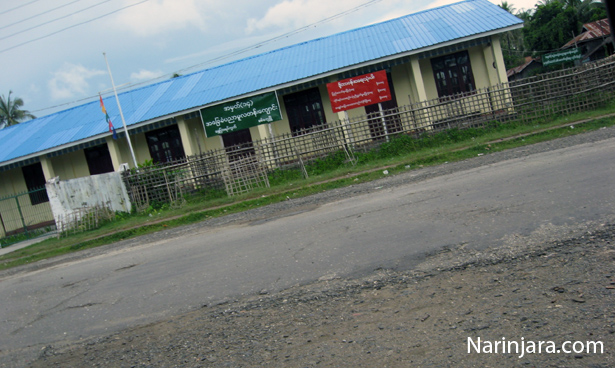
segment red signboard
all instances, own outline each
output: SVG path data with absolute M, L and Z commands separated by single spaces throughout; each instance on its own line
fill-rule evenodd
M 367 74 L 335 82 L 327 84 L 327 88 L 334 113 L 387 101 L 392 99 L 388 83 L 386 71 L 382 70 L 377 72 Z

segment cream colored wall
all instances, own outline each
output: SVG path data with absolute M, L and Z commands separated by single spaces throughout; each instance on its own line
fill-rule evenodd
M 223 143 L 221 136 L 212 136 L 214 137 L 209 137 L 205 139 L 205 151 L 214 150 L 224 148 Z
M 18 209 L 15 198 L 0 200 L 0 213 L 5 227 L 0 226 L 0 238 L 6 235 L 4 229 L 9 232 L 15 230 L 23 228 L 23 224 L 20 213 L 23 214 L 26 225 L 31 225 L 53 219 L 53 216 L 49 217 L 50 211 L 49 203 L 45 202 L 32 206 L 28 195 L 18 197 L 20 206 Z M 0 198 L 11 197 L 19 193 L 25 193 L 28 191 L 21 167 L 2 172 L 0 175 Z
M 55 176 L 59 177 L 62 180 L 67 180 L 82 177 L 89 176 L 90 174 L 83 149 L 79 151 L 73 152 L 56 157 L 47 159 L 51 162 Z
M 412 91 L 412 83 L 411 70 L 409 67 L 410 63 L 396 66 L 391 69 L 391 77 L 393 82 L 397 105 L 398 106 L 402 106 L 410 104 L 410 96 L 413 92 Z
M 480 89 L 485 88 L 491 85 L 490 82 L 489 72 L 485 58 L 485 54 L 484 49 L 492 47 L 490 46 L 480 46 L 468 49 L 472 71 L 475 83 L 475 88 Z
M 27 191 L 27 187 L 25 182 L 21 168 L 18 168 L 9 170 L 0 173 L 0 198 L 11 196 L 16 195 L 14 194 Z
M 492 50 L 495 60 L 498 78 L 498 83 L 507 83 L 508 81 L 507 73 L 503 55 L 499 35 L 492 35 L 492 45 L 493 49 Z
M 431 59 L 420 59 L 419 63 L 423 78 L 423 82 L 425 87 L 425 95 L 428 100 L 439 98 L 438 94 L 434 76 L 433 75 L 433 71 L 431 63 Z
M 114 165 L 114 169 L 118 170 L 120 165 L 126 163 L 132 168 L 134 167 L 132 156 L 128 142 L 125 137 L 115 140 L 107 139 L 108 148 Z M 131 141 L 138 165 L 142 163 L 146 160 L 151 159 L 144 134 L 130 135 Z M 117 160 L 117 167 L 116 164 L 116 158 Z
M 205 137 L 204 128 L 200 117 L 196 117 L 185 121 L 188 130 L 188 134 L 190 138 L 190 144 L 192 145 L 194 154 L 197 154 L 201 152 L 205 152 L 207 149 L 205 146 Z M 185 145 L 182 140 L 183 145 Z
M 284 102 L 284 96 L 279 96 L 278 100 L 279 100 L 280 107 L 282 114 L 282 120 L 278 121 L 272 123 L 272 128 L 275 136 L 277 136 L 291 133 L 288 117 L 288 115 L 286 112 L 286 108 Z

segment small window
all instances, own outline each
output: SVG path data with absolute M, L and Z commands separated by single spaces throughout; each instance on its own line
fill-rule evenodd
M 434 76 L 439 97 L 443 97 L 469 93 L 476 90 L 471 68 L 469 55 L 467 51 L 463 51 L 457 53 L 436 58 L 431 59 Z
M 26 184 L 29 194 L 30 200 L 32 205 L 35 205 L 49 201 L 45 187 L 46 181 L 43 171 L 41 163 L 40 162 L 32 165 L 22 167 L 22 171 Z
M 313 88 L 307 90 L 291 94 L 284 96 L 285 109 L 288 117 L 292 134 L 297 135 L 304 133 L 312 128 L 326 124 L 325 116 L 321 96 L 318 88 Z
M 163 163 L 170 162 L 184 158 L 185 158 L 185 155 L 178 126 L 174 125 L 166 128 L 159 129 L 146 133 L 146 137 L 151 157 L 154 163 Z

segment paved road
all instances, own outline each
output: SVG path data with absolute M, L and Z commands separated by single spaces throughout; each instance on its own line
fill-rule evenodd
M 265 291 L 270 292 L 322 278 L 358 276 L 380 267 L 404 269 L 413 267 L 425 253 L 451 245 L 465 244 L 470 247 L 501 246 L 516 235 L 528 235 L 544 226 L 571 224 L 614 217 L 615 213 L 615 138 L 495 163 L 418 182 L 383 188 L 376 182 L 369 193 L 319 206 L 303 205 L 286 214 L 254 221 L 228 224 L 217 228 L 193 227 L 190 233 L 127 248 L 113 249 L 93 257 L 60 264 L 35 271 L 3 276 L 0 280 L 0 358 L 18 355 L 26 356 L 46 345 L 55 345 L 109 333 L 137 324 L 150 322 L 198 307 Z M 410 182 L 416 171 L 403 176 Z

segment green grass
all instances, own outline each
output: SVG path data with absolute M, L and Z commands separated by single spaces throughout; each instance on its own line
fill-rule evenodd
M 353 166 L 346 162 L 345 154 L 340 152 L 305 166 L 310 178 L 304 179 L 299 170 L 276 170 L 270 174 L 271 188 L 261 188 L 249 193 L 233 197 L 227 197 L 224 192 L 212 191 L 188 198 L 186 204 L 180 208 L 153 208 L 144 214 L 125 216 L 119 220 L 108 223 L 98 229 L 58 239 L 53 238 L 7 254 L 0 257 L 0 270 L 17 266 L 164 230 L 283 201 L 289 198 L 298 198 L 324 191 L 378 179 L 384 177 L 383 168 L 387 169 L 390 175 L 422 167 L 463 160 L 490 153 L 550 140 L 615 125 L 615 117 L 599 118 L 615 112 L 615 103 L 604 109 L 557 118 L 549 122 L 539 121 L 528 124 L 514 123 L 496 124 L 480 129 L 452 130 L 417 140 L 407 136 L 395 137 L 370 152 L 356 154 L 357 164 Z

